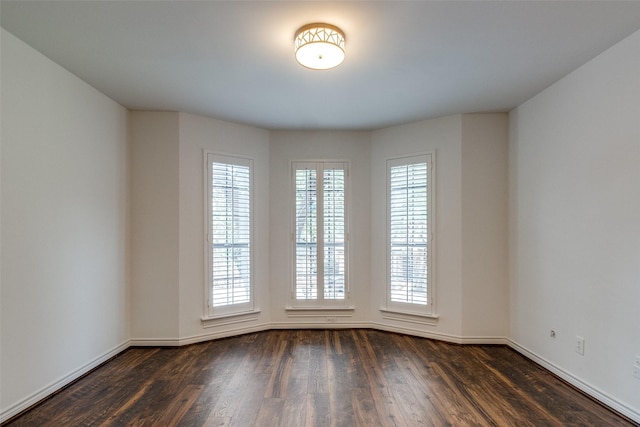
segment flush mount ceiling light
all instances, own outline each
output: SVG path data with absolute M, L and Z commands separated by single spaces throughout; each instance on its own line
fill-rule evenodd
M 345 42 L 344 34 L 339 28 L 329 24 L 319 23 L 304 25 L 297 31 L 294 39 L 295 43 L 295 55 L 298 62 L 306 68 L 321 70 L 333 68 L 343 62 L 345 54 L 344 50 Z

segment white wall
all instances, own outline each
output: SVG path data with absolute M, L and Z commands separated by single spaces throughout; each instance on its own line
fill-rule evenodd
M 179 345 L 242 332 L 254 327 L 264 328 L 269 312 L 269 256 L 268 252 L 269 230 L 269 131 L 185 113 L 136 111 L 130 113 L 132 153 L 132 226 L 132 343 L 138 345 Z M 253 158 L 255 179 L 254 200 L 255 276 L 257 307 L 261 312 L 255 319 L 234 324 L 224 323 L 205 328 L 201 320 L 205 314 L 205 287 L 204 156 L 204 150 Z
M 266 327 L 327 326 L 329 316 L 336 319 L 330 326 L 376 326 L 461 342 L 492 339 L 504 340 L 506 330 L 506 114 L 453 116 L 410 124 L 373 132 L 320 131 L 269 131 L 185 113 L 132 112 L 133 211 L 132 338 L 135 344 L 182 344 Z M 353 312 L 313 316 L 289 313 L 284 309 L 290 305 L 291 268 L 290 225 L 290 161 L 307 159 L 333 159 L 350 161 L 351 207 L 350 273 L 351 305 L 356 306 Z M 257 308 L 262 311 L 250 321 L 204 328 L 201 319 L 204 314 L 204 207 L 203 150 L 255 158 L 255 215 Z M 391 155 L 416 153 L 420 151 L 435 151 L 437 160 L 435 197 L 437 202 L 435 271 L 437 310 L 440 318 L 436 326 L 417 326 L 413 323 L 384 319 L 379 310 L 384 301 L 385 231 L 385 158 Z M 468 170 L 463 175 L 462 162 L 468 162 Z M 465 303 L 470 313 L 463 313 Z
M 269 132 L 255 127 L 226 122 L 205 117 L 180 113 L 179 184 L 179 233 L 180 240 L 179 247 L 179 310 L 180 340 L 189 342 L 229 335 L 231 331 L 246 331 L 264 324 L 269 320 L 269 200 L 270 196 L 269 179 Z M 204 150 L 254 159 L 254 275 L 256 290 L 256 306 L 261 312 L 255 319 L 235 324 L 203 328 L 201 319 L 204 314 L 205 230 L 204 210 L 205 212 L 204 165 L 203 156 Z
M 2 117 L 1 190 L 1 316 L 0 421 L 25 408 L 111 355 L 127 346 L 129 334 L 128 277 L 128 196 L 129 176 L 126 110 L 5 31 L 1 29 L 1 113 Z
M 372 195 L 371 207 L 372 217 L 371 239 L 372 243 L 371 275 L 372 279 L 372 319 L 378 327 L 463 343 L 504 343 L 508 332 L 507 237 L 507 170 L 508 116 L 504 114 L 467 114 L 446 117 L 398 126 L 373 132 L 371 177 Z M 414 154 L 420 152 L 435 152 L 435 246 L 433 280 L 438 321 L 423 320 L 421 325 L 416 318 L 399 319 L 404 316 L 383 314 L 379 310 L 385 299 L 386 261 L 386 158 L 394 156 Z
M 632 376 L 633 357 L 640 356 L 640 126 L 640 32 L 637 32 L 583 66 L 513 111 L 510 117 L 510 295 L 511 337 L 525 352 L 611 404 L 640 422 L 640 381 Z M 585 338 L 585 353 L 582 357 L 574 351 L 576 334 Z M 550 338 L 550 329 L 556 329 L 556 339 Z
M 132 200 L 131 220 L 132 224 L 131 246 L 132 250 L 131 298 L 132 314 L 131 338 L 153 340 L 156 344 L 170 343 L 179 338 L 178 304 L 179 298 L 179 159 L 179 114 L 174 112 L 151 112 L 135 111 L 130 113 L 132 178 L 131 190 Z
M 461 210 L 462 206 L 461 165 L 462 116 L 456 115 L 398 126 L 372 132 L 371 165 L 371 174 L 370 178 L 372 190 L 371 203 L 371 294 L 372 320 L 377 324 L 411 333 L 456 341 L 461 339 L 462 305 L 462 247 Z M 436 208 L 434 238 L 435 247 L 433 279 L 436 287 L 436 311 L 440 318 L 435 326 L 384 319 L 379 309 L 385 302 L 386 259 L 386 157 L 413 154 L 420 152 L 435 152 L 435 167 L 436 171 L 434 195 Z
M 466 114 L 462 116 L 462 275 L 462 329 L 461 334 L 466 340 L 502 337 L 508 337 L 508 189 L 507 183 L 508 155 L 508 114 Z
M 350 161 L 350 173 L 351 193 L 348 201 L 350 209 L 350 253 L 349 274 L 351 294 L 349 305 L 355 306 L 355 310 L 350 317 L 337 317 L 335 326 L 355 325 L 369 320 L 370 302 L 370 188 L 370 132 L 329 131 L 273 131 L 270 135 L 270 229 L 271 233 L 270 244 L 271 321 L 277 326 L 296 325 L 327 325 L 327 320 L 325 316 L 314 318 L 289 318 L 284 308 L 291 304 L 290 293 L 292 280 L 290 265 L 293 256 L 290 248 L 291 224 L 291 186 L 290 161 L 295 160 L 321 159 L 344 160 Z

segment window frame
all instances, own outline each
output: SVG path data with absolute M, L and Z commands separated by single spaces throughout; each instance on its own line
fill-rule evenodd
M 434 233 L 436 221 L 435 214 L 435 199 L 434 195 L 435 181 L 435 152 L 420 152 L 414 154 L 395 156 L 385 158 L 385 221 L 386 228 L 385 247 L 386 274 L 385 279 L 385 305 L 380 309 L 384 312 L 394 312 L 433 318 L 437 318 L 436 307 L 435 258 L 435 242 Z M 391 168 L 394 167 L 415 164 L 426 163 L 427 167 L 426 177 L 427 181 L 426 189 L 427 193 L 426 197 L 427 205 L 426 211 L 427 217 L 427 242 L 426 277 L 427 283 L 426 304 L 392 301 L 391 292 L 391 207 Z
M 350 282 L 349 278 L 350 244 L 350 160 L 322 159 L 290 160 L 290 202 L 289 206 L 290 218 L 290 303 L 287 309 L 304 308 L 347 308 L 350 300 Z M 322 276 L 317 277 L 316 293 L 317 299 L 297 299 L 296 261 L 296 171 L 302 169 L 316 169 L 316 183 L 319 177 L 324 177 L 324 170 L 333 168 L 330 166 L 337 166 L 344 171 L 344 299 L 324 299 L 324 283 L 319 282 L 324 276 L 324 264 L 317 267 L 317 271 L 322 271 Z M 317 254 L 322 253 L 324 258 L 324 239 L 318 238 Z M 324 188 L 318 191 L 318 212 L 323 206 L 324 201 L 320 202 L 320 194 L 324 194 Z M 318 230 L 322 229 L 324 235 L 324 213 L 321 223 L 318 219 Z
M 204 170 L 205 212 L 204 249 L 205 265 L 204 296 L 204 315 L 203 320 L 220 318 L 256 312 L 255 267 L 254 208 L 254 159 L 237 155 L 204 150 Z M 212 166 L 213 162 L 240 166 L 249 167 L 249 275 L 249 301 L 221 306 L 213 306 L 213 272 L 212 223 L 213 219 L 212 204 Z

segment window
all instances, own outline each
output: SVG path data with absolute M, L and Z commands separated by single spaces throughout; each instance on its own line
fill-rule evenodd
M 208 221 L 207 237 L 208 256 L 207 283 L 208 315 L 214 316 L 253 310 L 252 235 L 252 196 L 253 160 L 207 153 L 207 199 Z
M 432 183 L 432 154 L 427 154 L 402 158 L 388 159 L 387 164 L 388 236 L 387 240 L 388 248 L 387 307 L 426 314 L 433 314 L 433 287 L 431 279 L 432 237 L 431 227 L 433 222 Z
M 292 296 L 296 303 L 311 305 L 333 305 L 344 302 L 348 295 L 348 238 L 346 201 L 348 168 L 346 162 L 323 162 L 293 162 L 292 168 L 294 195 L 294 208 L 292 237 L 294 244 L 294 283 Z

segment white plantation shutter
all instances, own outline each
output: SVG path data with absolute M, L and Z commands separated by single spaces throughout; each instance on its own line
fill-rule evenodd
M 252 160 L 208 154 L 209 197 L 209 256 L 210 264 L 209 277 L 211 314 L 218 312 L 224 313 L 249 308 L 252 302 L 252 246 L 251 242 L 252 177 Z
M 324 228 L 323 242 L 324 254 L 324 299 L 344 299 L 345 295 L 345 179 L 345 169 L 325 169 L 323 183 L 324 216 L 323 220 Z
M 388 161 L 388 279 L 389 283 L 388 296 L 392 307 L 395 303 L 424 306 L 431 305 L 429 275 L 430 255 L 430 186 L 430 155 L 422 155 Z
M 295 241 L 296 299 L 305 300 L 315 300 L 317 296 L 317 257 L 318 253 L 317 206 L 317 169 L 300 169 L 295 171 Z
M 294 270 L 295 299 L 299 301 L 311 301 L 320 302 L 344 300 L 347 286 L 346 237 L 346 162 L 293 162 L 293 171 L 295 202 L 294 233 L 294 249 L 295 253 Z

